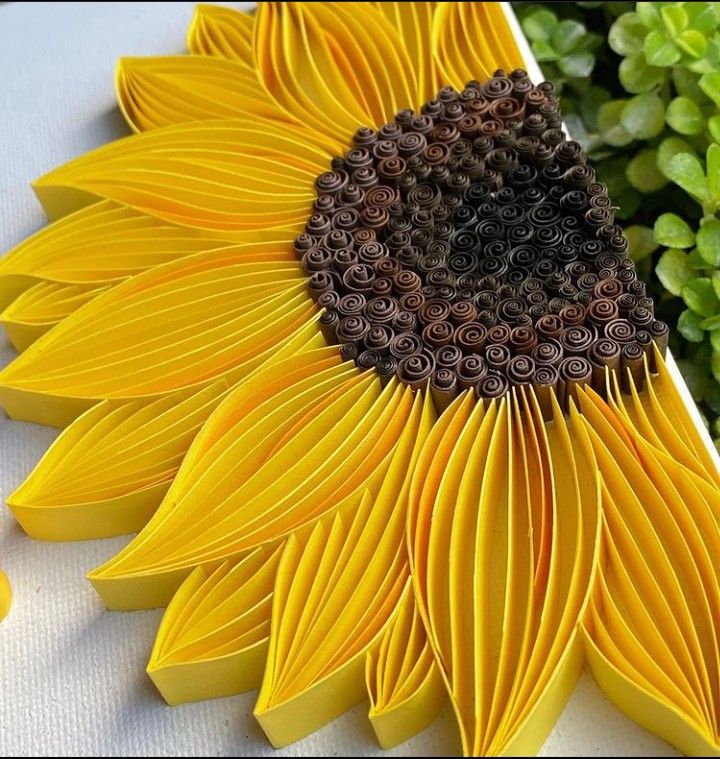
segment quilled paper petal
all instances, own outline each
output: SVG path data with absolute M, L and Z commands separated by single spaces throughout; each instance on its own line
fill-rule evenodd
M 135 608 L 162 604 L 195 565 L 227 559 L 266 543 L 278 541 L 294 530 L 336 509 L 356 492 L 375 492 L 390 463 L 391 455 L 411 411 L 411 399 L 392 383 L 383 388 L 371 372 L 359 377 L 356 368 L 340 363 L 336 350 L 333 365 L 299 379 L 292 374 L 292 361 L 261 370 L 240 385 L 220 405 L 193 444 L 176 479 L 154 518 L 126 549 L 89 576 L 110 608 Z
M 267 244 L 200 253 L 138 275 L 104 294 L 60 323 L 0 373 L 0 395 L 7 411 L 17 417 L 46 421 L 62 425 L 98 400 L 142 398 L 206 384 L 231 372 L 237 380 L 273 353 L 279 342 L 309 322 L 315 312 L 297 263 L 287 261 L 282 244 Z M 147 319 L 149 307 L 155 317 Z
M 442 83 L 438 68 L 432 53 L 432 40 L 433 16 L 438 3 L 434 2 L 376 2 L 376 6 L 396 28 L 416 74 L 417 86 L 417 95 L 413 103 L 421 103 L 434 97 Z
M 303 551 L 295 535 L 289 537 L 281 559 L 275 587 L 268 661 L 254 714 L 275 747 L 296 741 L 345 711 L 364 696 L 365 655 L 383 631 L 407 584 L 408 570 L 404 539 L 406 497 L 414 462 L 433 422 L 434 409 L 418 394 L 376 498 L 365 492 L 354 515 L 337 514 L 333 520 L 324 519 L 315 526 Z
M 582 654 L 577 635 L 577 623 L 587 601 L 598 543 L 599 496 L 593 461 L 578 451 L 574 436 L 556 403 L 554 424 L 545 428 L 532 391 L 487 406 L 469 404 L 467 393 L 455 402 L 432 432 L 417 468 L 411 496 L 408 528 L 416 592 L 458 719 L 466 755 L 524 754 L 538 750 L 570 694 L 581 668 Z
M 446 691 L 419 613 L 417 608 L 411 584 L 408 580 L 408 585 L 398 606 L 397 612 L 387 627 L 374 651 L 368 653 L 366 661 L 366 684 L 370 701 L 369 717 L 379 743 L 384 750 L 391 748 L 425 729 L 435 717 L 446 699 Z
M 198 4 L 195 8 L 194 15 L 187 34 L 187 45 L 191 53 L 218 56 L 243 63 L 249 68 L 254 68 L 253 39 L 253 31 L 255 20 L 255 14 L 244 13 L 228 8 L 214 5 Z
M 7 615 L 10 609 L 12 602 L 12 590 L 8 579 L 4 572 L 0 571 L 0 621 L 2 621 Z
M 69 315 L 109 288 L 92 285 L 67 285 L 54 282 L 39 282 L 26 290 L 0 313 L 0 321 L 14 347 L 18 352 L 22 352 L 40 337 Z
M 164 126 L 186 122 L 239 117 L 273 119 L 281 123 L 289 119 L 271 99 L 259 82 L 255 71 L 242 64 L 215 57 L 199 56 L 124 58 L 118 62 L 115 80 L 118 103 L 128 124 L 136 131 L 140 132 Z
M 368 3 L 288 3 L 269 2 L 258 5 L 254 42 L 258 72 L 265 87 L 283 108 L 303 123 L 343 145 L 359 125 L 378 126 L 390 120 L 396 112 L 410 105 L 419 105 L 415 100 L 417 89 L 414 72 L 395 28 L 383 15 Z
M 205 238 L 200 230 L 176 226 L 130 208 L 106 200 L 77 211 L 42 229 L 15 247 L 0 259 L 0 307 L 5 308 L 19 295 L 33 285 L 45 281 L 91 288 L 114 284 L 130 276 L 187 255 L 223 245 L 219 240 Z
M 147 669 L 148 673 L 165 700 L 172 705 L 191 701 L 229 696 L 259 687 L 267 655 L 270 626 L 273 584 L 283 544 L 271 550 L 259 548 L 236 562 L 224 562 L 216 568 L 197 567 L 178 590 L 170 603 L 161 623 Z
M 316 177 L 326 169 L 332 155 L 312 141 L 308 131 L 267 120 L 224 119 L 217 121 L 193 122 L 165 127 L 119 140 L 72 161 L 35 181 L 34 188 L 48 216 L 55 219 L 101 198 L 117 201 L 169 222 L 226 233 L 286 226 L 305 221 L 313 196 L 313 185 Z
M 433 51 L 443 80 L 458 89 L 462 89 L 467 81 L 491 77 L 497 68 L 509 70 L 523 66 L 523 60 L 500 2 L 441 2 L 435 12 L 433 30 Z

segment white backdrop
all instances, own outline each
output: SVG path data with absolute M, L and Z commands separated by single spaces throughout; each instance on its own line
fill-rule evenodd
M 0 755 L 121 755 L 381 755 L 364 715 L 368 705 L 359 705 L 322 731 L 282 751 L 273 752 L 251 715 L 254 694 L 172 708 L 166 706 L 143 671 L 161 612 L 112 613 L 105 611 L 83 574 L 115 553 L 128 538 L 72 544 L 51 544 L 31 541 L 21 532 L 6 509 L 0 506 L 0 562 L 14 586 L 15 600 L 10 615 L 0 626 Z M 164 3 L 0 3 L 0 251 L 7 250 L 45 222 L 29 184 L 32 179 L 71 158 L 128 132 L 113 102 L 112 73 L 118 56 L 184 52 L 184 34 L 192 14 L 193 2 Z M 631 723 L 607 701 L 589 677 L 585 675 L 541 753 L 548 756 L 679 755 L 668 746 Z M 0 495 L 3 499 L 18 485 L 54 437 L 54 430 L 10 421 L 0 413 Z M 444 755 L 458 748 L 448 708 L 426 732 L 393 750 L 389 755 Z M 0 338 L 0 360 L 4 365 L 13 354 L 4 338 Z

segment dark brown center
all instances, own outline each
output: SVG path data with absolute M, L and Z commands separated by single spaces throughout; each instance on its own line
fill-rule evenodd
M 630 370 L 641 384 L 643 359 L 654 339 L 663 351 L 667 344 L 668 326 L 654 319 L 653 306 L 627 252 L 627 240 L 615 222 L 613 205 L 578 143 L 566 140 L 552 83 L 533 86 L 524 71 L 500 72 L 484 83 L 470 82 L 461 93 L 446 86 L 416 114 L 407 109 L 378 130 L 359 128 L 352 148 L 315 181 L 318 196 L 305 230 L 294 243 L 309 278 L 308 289 L 323 311 L 319 321 L 328 342 L 340 344 L 343 356 L 386 380 L 393 376 L 416 389 L 429 384 L 441 407 L 463 390 L 473 388 L 480 399 L 498 398 L 513 386 L 532 384 L 545 398 L 553 387 L 564 404 L 578 384 L 590 383 L 602 392 L 606 367 Z

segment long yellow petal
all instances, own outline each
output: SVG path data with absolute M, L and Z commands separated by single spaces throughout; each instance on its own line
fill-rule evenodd
M 12 589 L 5 573 L 0 570 L 0 621 L 2 621 L 7 615 L 10 609 L 12 602 Z
M 236 563 L 224 562 L 215 569 L 200 567 L 193 571 L 174 596 L 162 620 L 147 668 L 148 673 L 165 700 L 172 705 L 192 701 L 229 696 L 259 687 L 262 679 L 269 640 L 273 584 L 283 544 L 270 551 L 259 548 L 244 557 Z
M 312 141 L 312 136 L 302 129 L 257 119 L 227 119 L 173 125 L 123 139 L 95 150 L 36 180 L 34 188 L 49 217 L 55 219 L 100 198 L 122 202 L 138 210 L 176 224 L 229 233 L 286 226 L 306 221 L 315 196 L 314 181 L 318 174 L 327 169 L 332 155 Z
M 289 120 L 268 95 L 259 82 L 255 71 L 242 64 L 215 57 L 197 56 L 165 56 L 140 58 L 121 58 L 114 77 L 118 103 L 127 123 L 138 133 L 164 126 L 186 122 L 241 117 L 268 119 L 283 123 Z
M 191 53 L 217 56 L 242 63 L 250 69 L 254 69 L 253 40 L 253 31 L 255 20 L 255 14 L 240 12 L 233 9 L 214 5 L 198 4 L 195 8 L 194 15 L 187 34 L 187 45 Z

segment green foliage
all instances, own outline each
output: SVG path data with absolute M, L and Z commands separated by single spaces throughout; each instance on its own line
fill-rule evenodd
M 617 208 L 616 216 L 623 222 L 638 269 L 650 266 L 655 272 L 649 284 L 659 317 L 678 327 L 672 343 L 679 366 L 720 448 L 720 164 L 720 2 L 554 3 L 514 3 L 546 78 L 560 80 L 567 128 L 595 160 L 599 178 L 606 183 Z

